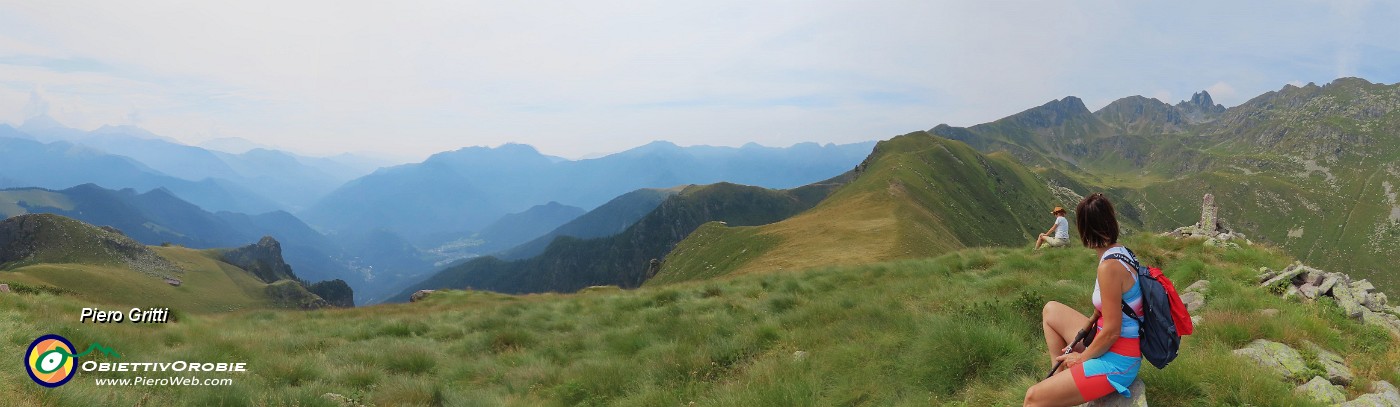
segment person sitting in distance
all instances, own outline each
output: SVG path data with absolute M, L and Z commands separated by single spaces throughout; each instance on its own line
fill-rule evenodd
M 1040 234 L 1035 245 L 1037 251 L 1043 244 L 1052 247 L 1064 247 L 1068 245 L 1069 238 L 1068 231 L 1068 222 L 1065 217 L 1066 211 L 1061 207 L 1057 206 L 1052 211 L 1056 218 L 1051 228 L 1045 233 Z

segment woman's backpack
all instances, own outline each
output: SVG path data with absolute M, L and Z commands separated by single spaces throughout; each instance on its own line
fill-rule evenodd
M 1138 276 L 1142 297 L 1142 316 L 1138 316 L 1125 301 L 1122 308 L 1126 315 L 1138 322 L 1140 331 L 1139 336 L 1142 355 L 1160 370 L 1177 357 L 1182 335 L 1190 335 L 1193 331 L 1191 317 L 1170 279 L 1165 276 L 1159 268 L 1142 266 L 1136 259 L 1135 255 L 1128 249 L 1129 257 L 1115 252 L 1106 257 L 1121 260 L 1133 266 Z

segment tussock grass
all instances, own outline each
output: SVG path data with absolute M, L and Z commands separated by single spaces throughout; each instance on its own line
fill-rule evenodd
M 75 298 L 45 294 L 4 297 L 1 306 L 0 354 L 19 354 L 37 334 L 62 333 L 80 346 L 96 341 L 122 352 L 124 361 L 206 360 L 247 362 L 251 373 L 230 375 L 237 382 L 231 387 L 165 387 L 97 388 L 92 378 L 129 376 L 99 373 L 81 374 L 62 389 L 47 390 L 33 384 L 17 369 L 0 369 L 0 390 L 13 405 L 330 405 L 319 395 L 333 392 L 372 405 L 656 406 L 688 404 L 730 406 L 808 405 L 1014 405 L 1049 366 L 1040 329 L 1040 308 L 1045 301 L 1060 301 L 1087 312 L 1093 277 L 1093 255 L 1088 250 L 968 249 L 937 257 L 786 273 L 750 274 L 627 291 L 516 296 L 464 291 L 441 291 L 419 303 L 309 312 L 252 310 L 223 314 L 189 314 L 170 325 L 85 325 L 74 322 L 80 305 Z M 1199 278 L 1213 282 L 1197 333 L 1186 340 L 1181 357 L 1166 370 L 1143 367 L 1153 405 L 1310 405 L 1290 392 L 1295 385 L 1230 353 L 1258 337 L 1283 342 L 1301 350 L 1308 340 L 1343 354 L 1364 387 L 1368 380 L 1397 380 L 1400 346 L 1387 332 L 1345 319 L 1331 302 L 1307 303 L 1282 299 L 1252 285 L 1259 266 L 1282 267 L 1292 261 L 1275 250 L 1255 247 L 1225 252 L 1162 237 L 1136 236 L 1127 243 L 1150 263 L 1162 265 L 1182 289 Z M 1258 318 L 1259 309 L 1280 309 L 1277 318 Z

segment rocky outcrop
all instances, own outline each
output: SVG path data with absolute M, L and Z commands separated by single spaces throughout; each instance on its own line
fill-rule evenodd
M 410 302 L 417 302 L 425 299 L 437 290 L 419 290 L 410 295 Z
M 225 251 L 221 256 L 221 260 L 245 270 L 253 274 L 265 283 L 273 283 L 285 279 L 298 280 L 291 267 L 284 260 L 280 243 L 271 236 L 265 236 L 256 243 L 251 245 Z
M 1338 406 L 1347 407 L 1400 407 L 1400 390 L 1390 383 L 1385 381 L 1377 381 L 1372 383 L 1371 388 L 1371 393 L 1363 395 L 1351 401 L 1340 404 Z
M 324 308 L 329 305 L 324 299 L 310 292 L 300 282 L 292 280 L 283 280 L 267 285 L 264 290 L 270 299 L 276 304 L 281 307 L 292 308 L 297 308 L 305 310 L 312 310 Z
M 1323 404 L 1347 406 L 1389 406 L 1400 407 L 1400 392 L 1388 382 L 1382 381 L 1372 382 L 1371 393 L 1359 397 L 1349 402 L 1345 400 L 1346 395 L 1345 386 L 1350 386 L 1355 380 L 1350 370 L 1345 365 L 1345 360 L 1337 354 L 1308 341 L 1306 345 L 1317 357 L 1317 361 L 1326 371 L 1326 377 L 1313 375 L 1309 381 L 1295 388 L 1296 393 Z M 1300 381 L 1317 370 L 1310 369 L 1302 354 L 1288 345 L 1259 338 L 1246 347 L 1234 351 L 1234 354 L 1248 358 L 1288 379 Z
M 1191 101 L 1181 101 L 1175 107 L 1181 110 L 1187 120 L 1192 123 L 1199 123 L 1211 121 L 1217 118 L 1227 110 L 1223 105 L 1215 103 L 1210 95 L 1206 90 L 1193 94 Z
M 1317 355 L 1318 361 L 1325 371 L 1327 381 L 1333 384 L 1346 386 L 1351 384 L 1354 380 L 1354 376 L 1351 370 L 1346 366 L 1345 361 L 1342 357 L 1311 342 L 1306 342 L 1307 348 Z
M 1305 378 L 1308 373 L 1308 368 L 1301 354 L 1296 350 L 1284 344 L 1263 339 L 1257 339 L 1245 348 L 1234 350 L 1234 354 L 1251 359 L 1263 366 L 1287 378 L 1298 380 Z
M 324 299 L 329 305 L 339 307 L 349 308 L 354 306 L 353 291 L 349 285 L 344 280 L 338 279 L 316 282 L 308 286 L 307 289 L 314 294 Z
M 1338 404 L 1346 401 L 1346 394 L 1342 387 L 1331 383 L 1324 378 L 1315 376 L 1312 380 L 1295 388 L 1295 392 L 1317 402 L 1332 405 Z
M 1314 300 L 1324 297 L 1332 297 L 1345 316 L 1370 325 L 1374 325 L 1383 328 L 1400 337 L 1400 310 L 1390 305 L 1385 294 L 1375 290 L 1375 286 L 1365 279 L 1354 280 L 1348 275 L 1343 273 L 1327 272 L 1295 262 L 1287 268 L 1277 271 L 1262 267 L 1258 280 L 1261 286 L 1282 294 L 1286 298 L 1301 298 L 1307 300 Z
M 1196 313 L 1205 303 L 1206 294 L 1209 290 L 1209 282 L 1205 280 L 1199 280 L 1189 286 L 1180 293 L 1180 297 L 1187 308 L 1189 313 Z
M 313 309 L 327 306 L 354 307 L 353 290 L 342 280 L 336 279 L 309 284 L 297 277 L 290 265 L 286 263 L 282 255 L 281 244 L 271 236 L 265 236 L 255 244 L 225 251 L 220 256 L 221 260 L 249 272 L 259 279 L 269 284 L 267 292 L 277 301 L 285 305 L 290 304 L 305 309 Z M 289 280 L 299 286 L 300 290 L 293 290 L 287 287 L 273 287 Z M 301 298 L 303 292 L 315 299 Z

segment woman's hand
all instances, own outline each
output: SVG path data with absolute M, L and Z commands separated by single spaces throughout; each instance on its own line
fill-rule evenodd
M 1078 352 L 1074 352 L 1063 355 L 1056 357 L 1055 361 L 1059 362 L 1063 362 L 1064 369 L 1068 369 L 1083 362 L 1083 354 Z

